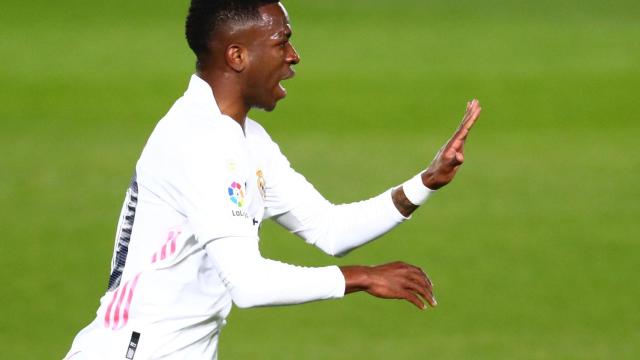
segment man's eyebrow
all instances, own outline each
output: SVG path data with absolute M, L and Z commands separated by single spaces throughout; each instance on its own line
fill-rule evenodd
M 292 33 L 291 29 L 287 28 L 286 28 L 275 33 L 272 37 L 272 38 L 277 39 L 285 38 L 287 39 L 291 38 L 292 34 Z

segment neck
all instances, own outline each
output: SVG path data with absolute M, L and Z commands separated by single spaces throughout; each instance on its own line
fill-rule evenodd
M 196 73 L 199 77 L 209 84 L 213 92 L 214 97 L 220 112 L 234 119 L 244 129 L 246 117 L 250 107 L 245 104 L 240 93 L 240 87 L 229 74 L 213 71 L 198 69 Z

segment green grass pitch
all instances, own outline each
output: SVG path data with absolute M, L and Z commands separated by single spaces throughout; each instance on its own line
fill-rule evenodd
M 401 182 L 425 166 L 460 121 L 467 99 L 479 97 L 484 111 L 467 144 L 467 160 L 458 178 L 415 214 L 413 219 L 382 239 L 339 260 L 331 259 L 269 222 L 261 231 L 264 256 L 304 265 L 364 263 L 371 265 L 400 259 L 424 267 L 435 282 L 439 308 L 421 313 L 405 302 L 385 301 L 357 293 L 342 300 L 287 307 L 244 310 L 234 309 L 221 336 L 220 359 L 634 359 L 640 354 L 639 268 L 640 262 L 640 155 L 638 98 L 640 85 L 640 4 L 636 1 L 541 1 L 294 0 L 286 2 L 294 30 L 293 42 L 302 56 L 296 78 L 285 83 L 290 94 L 273 113 L 253 112 L 294 164 L 333 202 L 347 202 L 371 196 Z M 194 62 L 182 34 L 188 1 L 26 2 L 8 0 L 0 12 L 0 260 L 0 341 L 3 359 L 62 359 L 75 333 L 93 318 L 99 296 L 105 290 L 118 213 L 134 164 L 154 124 L 185 89 Z

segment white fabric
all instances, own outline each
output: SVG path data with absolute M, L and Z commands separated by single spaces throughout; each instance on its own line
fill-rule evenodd
M 344 278 L 337 267 L 303 268 L 263 259 L 258 252 L 258 230 L 263 218 L 271 217 L 330 254 L 341 254 L 384 233 L 404 219 L 395 208 L 388 192 L 361 203 L 336 206 L 330 204 L 300 175 L 293 170 L 274 142 L 259 124 L 247 118 L 244 131 L 233 119 L 220 113 L 209 85 L 194 74 L 187 90 L 154 129 L 137 163 L 135 180 L 127 193 L 117 233 L 112 266 L 112 286 L 101 299 L 95 320 L 77 335 L 69 354 L 79 351 L 89 359 L 120 359 L 125 357 L 132 331 L 141 333 L 135 359 L 212 359 L 216 358 L 217 338 L 234 301 L 240 307 L 297 303 L 344 296 Z
M 344 296 L 345 286 L 344 278 L 338 266 L 331 266 L 318 268 L 300 267 L 262 258 L 259 252 L 257 239 L 243 238 L 226 238 L 208 243 L 206 247 L 208 253 L 218 271 L 220 277 L 230 293 L 234 303 L 241 308 L 271 305 L 281 305 L 301 303 L 322 299 L 337 298 Z M 326 281 L 327 278 L 342 279 L 333 283 Z
M 294 206 L 288 211 L 274 217 L 277 222 L 328 254 L 335 256 L 343 256 L 351 250 L 363 245 L 387 232 L 405 220 L 396 208 L 391 198 L 391 189 L 371 199 L 355 203 L 336 205 L 331 204 L 310 188 L 306 193 L 312 196 L 299 197 L 299 201 L 290 203 Z M 300 178 L 293 176 L 288 179 L 292 182 L 298 181 L 300 187 L 311 186 Z
M 390 190 L 368 200 L 347 204 L 335 205 L 326 200 L 305 178 L 290 167 L 290 163 L 280 151 L 276 144 L 272 143 L 272 155 L 270 159 L 270 172 L 265 175 L 266 179 L 265 218 L 271 218 L 309 243 L 315 245 L 326 253 L 333 256 L 341 256 L 353 249 L 363 245 L 387 232 L 405 220 L 393 203 Z
M 432 190 L 423 184 L 421 172 L 402 184 L 403 191 L 408 200 L 413 204 L 419 206 L 425 203 L 427 200 L 435 190 Z

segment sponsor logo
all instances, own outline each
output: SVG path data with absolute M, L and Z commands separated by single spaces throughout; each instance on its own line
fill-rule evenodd
M 240 183 L 234 181 L 228 188 L 228 194 L 231 202 L 238 206 L 240 208 L 242 208 L 245 202 L 244 193 L 242 186 Z
M 237 206 L 237 209 L 231 209 L 232 216 L 237 217 L 241 217 L 248 218 L 247 212 L 242 209 L 245 204 L 245 194 L 241 184 L 235 181 L 228 187 L 228 193 L 230 201 Z
M 248 219 L 249 217 L 247 213 L 245 211 L 241 210 L 231 210 L 232 216 L 239 217 L 243 217 Z

